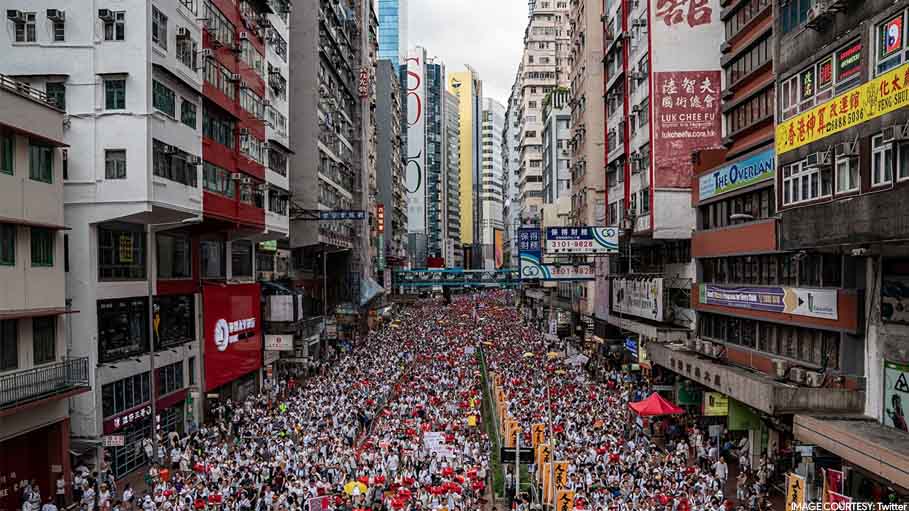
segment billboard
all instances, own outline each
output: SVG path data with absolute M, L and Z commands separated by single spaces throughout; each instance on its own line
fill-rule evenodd
M 837 289 L 817 289 L 782 287 L 730 287 L 715 285 L 700 284 L 699 303 L 710 305 L 717 305 L 759 311 L 763 311 L 833 320 L 838 319 L 837 300 Z
M 268 351 L 293 351 L 294 347 L 293 338 L 293 334 L 285 334 L 275 335 L 267 334 L 265 337 L 265 342 L 264 349 Z
M 618 228 L 614 227 L 546 227 L 546 252 L 557 254 L 605 254 L 618 252 Z
M 504 231 L 501 229 L 494 229 L 494 246 L 495 268 L 497 269 L 501 268 L 504 264 Z
M 544 262 L 542 252 L 542 234 L 539 228 L 521 228 L 518 235 L 519 255 L 519 270 L 521 280 L 564 281 L 568 280 L 577 281 L 595 280 L 595 267 L 591 264 L 572 264 L 558 265 Z
M 656 321 L 663 321 L 664 317 L 663 306 L 663 278 L 621 279 L 617 278 L 610 281 L 612 292 L 612 304 L 614 312 L 621 314 L 626 314 Z
M 407 70 L 407 138 L 405 184 L 407 199 L 408 233 L 426 233 L 426 223 L 425 170 L 426 166 L 425 145 L 425 109 L 426 103 L 425 70 L 425 49 L 419 46 L 411 50 L 406 60 Z
M 701 175 L 699 179 L 699 192 L 698 197 L 701 201 L 761 182 L 773 178 L 775 171 L 775 154 L 772 148 L 756 154 L 722 166 L 709 173 Z
M 668 188 L 690 188 L 692 171 L 691 153 L 700 149 L 718 147 L 722 144 L 720 101 L 721 89 L 720 52 L 698 51 L 697 48 L 719 48 L 725 38 L 724 25 L 720 17 L 721 8 L 719 0 L 652 0 L 650 10 L 650 35 L 653 78 L 651 84 L 652 153 L 651 157 L 654 186 Z
M 205 390 L 210 391 L 262 367 L 263 338 L 261 333 L 260 300 L 260 285 L 256 284 L 222 285 L 203 285 L 203 315 Z
M 902 364 L 890 361 L 884 361 L 884 380 L 885 378 L 884 399 L 884 424 L 908 432 L 906 411 L 909 406 L 909 364 Z

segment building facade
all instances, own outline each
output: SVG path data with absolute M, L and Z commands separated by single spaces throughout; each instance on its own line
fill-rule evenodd
M 458 97 L 446 90 L 443 108 L 443 153 L 444 161 L 443 165 L 442 188 L 444 219 L 443 232 L 444 246 L 444 257 L 447 267 L 456 268 L 463 268 L 464 262 L 464 256 L 461 240 L 461 229 L 460 170 L 460 127 L 460 114 Z
M 408 45 L 407 40 L 408 6 L 408 0 L 378 0 L 378 58 L 389 60 L 395 66 L 401 64 L 407 53 Z
M 480 175 L 481 165 L 482 97 L 482 82 L 475 70 L 467 66 L 467 70 L 448 74 L 448 91 L 455 95 L 459 101 L 460 135 L 460 191 L 461 241 L 465 265 L 469 268 L 482 268 L 482 254 L 480 238 L 483 221 L 480 195 L 481 181 Z
M 479 239 L 484 269 L 498 269 L 504 264 L 504 241 L 505 227 L 503 215 L 505 193 L 504 188 L 504 163 L 501 150 L 503 141 L 505 116 L 505 107 L 492 98 L 483 98 L 481 134 L 481 167 L 479 187 L 479 195 L 481 215 L 482 220 Z
M 571 123 L 569 107 L 570 95 L 569 91 L 565 89 L 555 89 L 544 97 L 542 110 L 543 122 L 542 136 L 543 198 L 543 204 L 555 204 L 560 197 L 571 195 L 570 165 L 571 161 L 569 148 L 571 137 Z
M 520 97 L 521 91 L 519 84 L 521 72 L 520 66 L 508 100 L 503 131 L 502 149 L 501 147 L 504 172 L 505 201 L 503 215 L 506 226 L 505 233 L 505 254 L 504 259 L 507 267 L 515 267 L 517 259 L 517 244 L 518 230 L 520 226 L 520 208 L 521 204 L 518 185 L 518 181 L 521 169 L 519 148 L 521 119 L 519 114 L 521 103 Z
M 0 506 L 13 510 L 21 505 L 16 487 L 34 478 L 42 490 L 49 493 L 54 488 L 58 476 L 68 479 L 71 470 L 69 398 L 89 392 L 91 370 L 88 356 L 72 356 L 67 350 L 67 336 L 71 331 L 65 289 L 68 239 L 64 231 L 63 184 L 67 153 L 64 141 L 64 115 L 59 98 L 0 74 L 0 244 L 0 279 L 3 283 L 0 301 L 0 472 Z
M 391 60 L 382 59 L 378 62 L 376 72 L 376 128 L 378 144 L 377 149 L 377 175 L 379 192 L 377 204 L 382 204 L 384 219 L 383 246 L 385 266 L 402 266 L 406 257 L 406 209 L 404 181 L 404 166 L 402 130 L 402 99 L 398 68 Z

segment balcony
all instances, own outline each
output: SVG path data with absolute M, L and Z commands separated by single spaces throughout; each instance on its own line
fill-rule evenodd
M 0 377 L 0 414 L 6 411 L 48 399 L 59 399 L 89 390 L 89 357 L 82 357 L 57 363 L 14 372 Z

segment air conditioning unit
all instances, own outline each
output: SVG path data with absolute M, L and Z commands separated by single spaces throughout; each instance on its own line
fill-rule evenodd
M 241 184 L 245 185 L 249 185 L 253 184 L 253 182 L 252 178 L 248 177 L 244 177 L 242 178 L 241 179 Z
M 101 20 L 106 21 L 114 21 L 114 14 L 112 10 L 108 9 L 98 9 L 98 16 Z
M 882 134 L 882 143 L 885 143 L 903 141 L 909 139 L 909 126 L 894 125 L 893 126 L 889 126 L 883 129 Z
M 188 28 L 184 27 L 178 27 L 176 31 L 176 34 L 177 38 L 187 38 L 191 36 L 190 30 Z
M 7 9 L 7 19 L 16 23 L 25 23 L 25 16 L 22 11 L 11 9 Z
M 249 38 L 249 33 L 245 31 L 242 31 L 238 33 L 238 36 L 239 40 L 248 40 Z
M 825 374 L 819 372 L 813 371 L 806 371 L 806 383 L 809 387 L 816 388 L 820 387 L 824 384 Z
M 240 128 L 239 130 L 239 134 L 242 138 L 243 137 L 249 136 L 250 133 L 248 128 Z
M 806 370 L 798 367 L 794 367 L 790 369 L 789 376 L 789 380 L 794 383 L 800 384 L 804 384 L 806 380 Z
M 49 20 L 57 22 L 61 22 L 65 21 L 65 12 L 61 9 L 46 9 L 46 15 Z
M 725 42 L 721 45 L 720 49 L 721 53 L 725 54 L 729 52 L 731 49 L 731 44 L 727 42 Z
M 718 344 L 714 344 L 712 348 L 712 353 L 708 354 L 713 358 L 719 358 L 723 352 L 724 350 L 724 345 Z
M 857 141 L 851 143 L 849 142 L 840 143 L 835 145 L 834 152 L 837 157 L 858 156 L 858 146 Z
M 231 174 L 231 179 L 235 181 L 239 181 L 243 176 L 242 173 L 236 172 L 232 173 Z
M 207 48 L 205 49 L 200 50 L 199 54 L 203 59 L 207 58 L 211 58 L 215 55 L 212 49 Z
M 267 107 L 271 106 L 271 101 L 268 99 L 263 99 L 262 102 L 263 107 Z
M 789 365 L 787 361 L 780 359 L 773 359 L 772 361 L 774 373 L 775 378 L 781 380 L 785 378 Z
M 823 151 L 825 152 L 810 153 L 806 158 L 806 167 L 812 167 L 827 166 L 831 165 L 831 156 L 830 151 Z
M 268 187 L 269 186 L 265 183 L 261 183 L 257 185 L 257 190 L 261 192 L 263 192 L 267 191 Z
M 810 23 L 816 21 L 829 15 L 830 14 L 830 10 L 825 0 L 819 0 L 815 5 L 810 8 L 807 14 L 807 21 Z

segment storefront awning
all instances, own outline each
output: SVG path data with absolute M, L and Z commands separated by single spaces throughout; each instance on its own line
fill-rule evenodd
M 55 307 L 53 308 L 40 308 L 30 309 L 8 310 L 0 311 L 0 320 L 26 318 L 57 315 L 76 313 L 79 311 L 62 307 Z
M 814 416 L 798 414 L 793 419 L 794 437 L 804 443 L 815 445 L 838 456 L 844 460 L 882 477 L 903 488 L 909 488 L 909 434 L 883 425 L 871 418 L 860 416 L 842 416 L 834 417 Z

